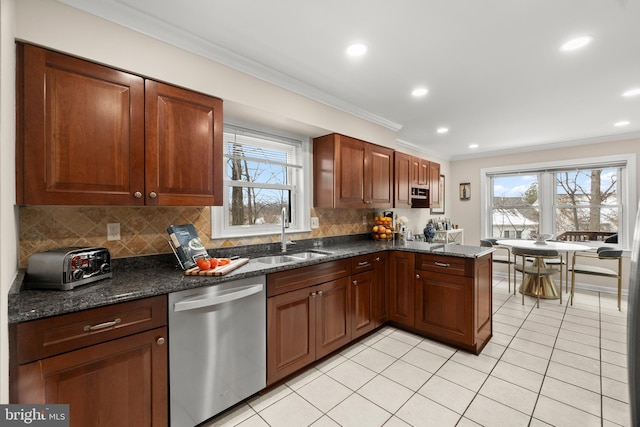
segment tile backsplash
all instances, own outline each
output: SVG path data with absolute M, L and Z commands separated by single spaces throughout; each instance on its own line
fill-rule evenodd
M 167 239 L 166 227 L 175 224 L 193 223 L 207 249 L 225 247 L 277 242 L 281 236 L 275 235 L 245 238 L 210 239 L 211 224 L 209 207 L 110 207 L 46 206 L 28 206 L 19 208 L 19 259 L 20 267 L 26 267 L 30 256 L 34 253 L 57 247 L 78 246 L 103 246 L 109 249 L 113 258 L 118 258 L 167 253 L 171 252 Z M 366 233 L 370 226 L 362 224 L 362 217 L 367 216 L 369 224 L 377 213 L 376 209 L 312 209 L 311 215 L 319 218 L 319 228 L 307 233 L 288 235 L 292 240 Z M 107 241 L 106 229 L 108 223 L 120 223 L 121 241 Z

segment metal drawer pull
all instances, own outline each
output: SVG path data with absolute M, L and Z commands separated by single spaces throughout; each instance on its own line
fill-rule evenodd
M 322 291 L 318 291 L 317 294 L 318 296 L 322 296 L 323 292 Z
M 358 262 L 358 266 L 365 266 L 369 264 L 369 262 L 367 261 L 360 261 L 362 262 Z
M 355 285 L 359 284 L 358 283 L 358 281 L 357 280 L 353 280 L 352 284 L 353 283 Z
M 84 327 L 84 331 L 87 332 L 99 330 L 111 327 L 121 323 L 121 318 L 117 318 L 112 321 L 106 322 L 100 324 L 89 326 L 91 325 L 87 325 Z
M 156 341 L 157 345 L 163 345 L 165 342 L 165 338 L 163 337 L 158 337 Z
M 435 265 L 439 267 L 448 267 L 446 268 L 450 267 L 450 264 L 446 263 L 434 262 Z

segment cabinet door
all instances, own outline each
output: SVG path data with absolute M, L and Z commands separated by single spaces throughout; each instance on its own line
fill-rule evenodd
M 374 329 L 375 323 L 373 308 L 373 295 L 375 291 L 375 280 L 374 271 L 368 271 L 357 274 L 351 276 L 351 313 L 352 317 L 351 326 L 351 331 L 352 339 L 360 336 Z
M 365 165 L 366 176 L 365 181 L 365 200 L 367 207 L 382 208 L 390 208 L 393 204 L 393 150 L 372 144 L 367 144 L 367 162 Z
M 74 427 L 95 426 L 166 426 L 168 422 L 168 405 L 167 346 L 163 345 L 167 335 L 167 327 L 163 327 L 26 364 L 18 367 L 19 382 L 18 389 L 19 403 L 46 404 L 64 403 L 70 405 L 70 425 Z
M 461 343 L 467 346 L 473 345 L 473 328 L 472 318 L 474 309 L 473 304 L 473 278 L 462 277 L 422 270 L 417 270 L 415 284 L 416 288 L 415 297 L 416 318 L 415 323 L 416 328 L 451 342 Z
M 144 192 L 144 82 L 141 77 L 36 47 L 18 44 L 17 113 L 18 117 L 16 162 L 17 174 L 17 200 L 19 204 L 101 205 L 142 205 L 145 199 L 133 197 L 136 192 Z
M 432 162 L 430 162 L 429 167 L 429 173 L 430 177 L 429 181 L 429 187 L 430 207 L 441 207 L 440 181 L 440 164 Z
M 271 384 L 307 365 L 315 360 L 316 332 L 315 320 L 316 316 L 316 308 L 315 299 L 310 295 L 315 292 L 316 287 L 310 287 L 267 298 L 267 384 Z
M 222 100 L 150 80 L 145 83 L 146 91 L 146 188 L 145 199 L 147 205 L 171 205 L 194 206 L 222 205 L 223 160 L 222 155 Z
M 417 183 L 419 186 L 423 186 L 430 187 L 430 162 L 424 159 L 418 159 L 418 174 Z
M 380 252 L 374 257 L 373 286 L 373 298 L 372 307 L 375 327 L 378 327 L 387 321 L 388 311 L 388 288 L 389 266 L 389 257 L 387 252 Z
M 414 275 L 414 254 L 409 252 L 398 251 L 390 253 L 389 301 L 389 320 L 407 326 L 414 326 L 414 296 L 415 292 Z
M 339 178 L 336 184 L 338 188 L 338 199 L 336 202 L 336 207 L 347 208 L 361 208 L 365 207 L 365 146 L 366 142 L 343 136 L 340 136 L 339 149 L 339 158 L 337 174 Z
M 413 157 L 409 155 L 399 152 L 394 152 L 394 159 L 394 207 L 399 208 L 411 208 L 411 182 L 413 163 Z
M 349 306 L 350 296 L 349 277 L 344 277 L 339 279 L 324 283 L 313 288 L 315 293 L 313 297 L 316 305 L 316 360 L 330 353 L 348 343 L 351 339 L 351 318 Z

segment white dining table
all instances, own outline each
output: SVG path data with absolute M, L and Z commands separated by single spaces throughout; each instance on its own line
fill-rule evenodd
M 533 240 L 509 239 L 496 241 L 498 245 L 528 249 L 550 249 L 565 252 L 566 257 L 565 280 L 568 280 L 569 260 L 569 252 L 586 251 L 593 249 L 591 246 L 571 242 L 551 241 L 547 241 L 540 243 Z M 560 294 L 552 276 L 541 277 L 540 298 L 553 299 L 560 299 Z M 536 282 L 536 278 L 532 276 L 525 274 L 519 290 L 526 295 L 535 296 Z M 562 264 L 560 267 L 560 274 L 562 274 Z

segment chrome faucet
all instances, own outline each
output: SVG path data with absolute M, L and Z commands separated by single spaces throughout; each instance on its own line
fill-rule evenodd
M 287 247 L 287 243 L 286 239 L 285 230 L 288 226 L 288 222 L 286 218 L 286 209 L 287 208 L 283 207 L 281 213 L 281 251 L 282 253 L 286 253 Z

